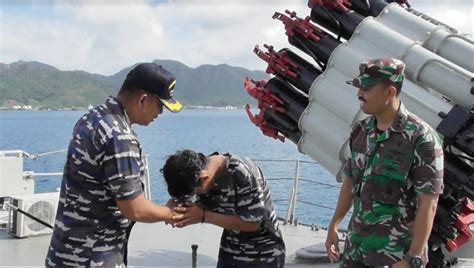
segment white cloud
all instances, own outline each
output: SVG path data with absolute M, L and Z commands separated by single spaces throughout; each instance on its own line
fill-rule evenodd
M 470 0 L 437 0 L 435 5 L 432 0 L 419 0 L 413 8 L 426 14 L 433 18 L 438 20 L 456 29 L 461 33 L 470 35 L 471 38 L 474 38 L 474 3 Z
M 63 70 L 84 70 L 108 75 L 139 61 L 150 61 L 156 59 L 175 59 L 193 67 L 203 64 L 215 64 L 226 63 L 247 68 L 264 70 L 265 64 L 252 53 L 253 47 L 257 44 L 271 43 L 277 48 L 289 47 L 281 22 L 271 19 L 274 11 L 295 10 L 301 18 L 309 14 L 305 0 L 256 1 L 252 0 L 189 0 L 149 1 L 145 0 L 95 1 L 88 0 L 78 1 L 39 1 L 43 4 L 33 4 L 28 1 L 6 1 L 0 6 L 0 62 L 8 63 L 20 60 L 35 60 L 49 64 Z M 432 1 L 417 0 L 413 7 L 464 32 L 473 34 L 474 7 L 470 1 L 460 0 L 438 0 L 434 6 Z

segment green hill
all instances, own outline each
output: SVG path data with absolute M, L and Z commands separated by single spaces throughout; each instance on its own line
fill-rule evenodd
M 134 65 L 119 71 L 111 77 L 88 73 L 84 71 L 62 71 L 43 63 L 18 61 L 11 64 L 0 64 L 0 107 L 6 107 L 14 103 L 25 105 L 30 105 L 37 108 L 57 108 L 86 107 L 90 104 L 95 105 L 102 103 L 109 95 L 115 95 L 128 72 Z M 165 60 L 155 60 L 176 75 L 177 81 L 175 96 L 187 106 L 196 105 L 223 106 L 229 105 L 234 106 L 241 106 L 255 101 L 243 90 L 243 78 L 248 77 L 255 79 L 268 79 L 268 75 L 260 71 L 250 71 L 244 68 L 234 67 L 225 64 L 217 65 L 202 65 L 196 68 L 191 68 L 177 61 Z

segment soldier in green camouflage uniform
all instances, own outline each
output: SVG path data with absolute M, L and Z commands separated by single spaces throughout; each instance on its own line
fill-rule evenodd
M 254 162 L 247 158 L 242 158 L 236 155 L 214 153 L 208 156 L 189 150 L 179 151 L 167 159 L 162 171 L 168 186 L 168 191 L 175 200 L 186 201 L 184 206 L 176 208 L 176 211 L 184 214 L 183 220 L 178 221 L 175 226 L 182 227 L 200 222 L 210 223 L 224 228 L 221 239 L 217 268 L 243 267 L 262 268 L 278 268 L 284 266 L 285 258 L 285 247 L 272 203 L 270 191 L 267 182 L 260 169 Z M 197 205 L 189 201 L 197 193 Z
M 421 262 L 427 263 L 426 246 L 436 209 L 438 195 L 443 191 L 443 155 L 442 142 L 434 130 L 420 118 L 406 110 L 398 97 L 404 77 L 404 63 L 395 59 L 376 59 L 361 63 L 359 76 L 347 82 L 359 89 L 358 95 L 362 111 L 371 115 L 355 124 L 350 135 L 350 144 L 351 156 L 343 165 L 345 177 L 337 207 L 330 225 L 326 244 L 329 260 L 336 261 L 340 257 L 337 245 L 337 227 L 349 209 L 353 204 L 353 214 L 349 224 L 344 253 L 341 257 L 341 267 L 422 267 Z

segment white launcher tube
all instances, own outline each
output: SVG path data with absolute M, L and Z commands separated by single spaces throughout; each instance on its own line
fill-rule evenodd
M 352 37 L 347 43 L 355 46 L 362 51 L 369 50 L 369 47 L 376 47 L 380 50 L 385 52 L 383 56 L 398 58 L 404 61 L 407 66 L 405 72 L 407 78 L 413 82 L 430 88 L 449 98 L 455 103 L 469 109 L 474 108 L 474 96 L 471 92 L 474 85 L 474 74 L 443 58 L 425 49 L 415 42 L 375 21 L 372 17 L 368 17 L 358 25 Z
M 471 72 L 474 72 L 474 42 L 466 37 L 458 34 L 453 34 L 441 26 L 433 24 L 409 12 L 396 3 L 391 3 L 385 8 L 375 20 L 380 23 L 398 33 L 414 41 L 420 42 L 423 47 L 431 51 L 445 59 Z

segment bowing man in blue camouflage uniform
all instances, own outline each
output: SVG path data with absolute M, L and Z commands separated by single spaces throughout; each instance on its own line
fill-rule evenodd
M 131 229 L 135 221 L 145 222 L 172 221 L 173 216 L 180 218 L 170 208 L 157 205 L 145 199 L 143 193 L 144 163 L 142 157 L 142 150 L 136 134 L 131 128 L 131 124 L 147 125 L 163 112 L 163 106 L 175 113 L 181 109 L 181 104 L 172 98 L 172 92 L 176 82 L 174 76 L 162 67 L 153 63 L 144 63 L 138 65 L 129 72 L 117 96 L 108 98 L 104 104 L 92 109 L 80 118 L 74 128 L 67 155 L 54 230 L 45 262 L 46 267 L 80 266 L 125 267 L 127 260 L 127 244 Z
M 260 169 L 252 160 L 234 155 L 215 153 L 209 156 L 189 150 L 181 150 L 168 158 L 162 170 L 169 192 L 174 201 L 168 202 L 177 205 L 174 210 L 184 214 L 183 218 L 175 223 L 176 228 L 198 223 L 210 223 L 224 228 L 221 240 L 217 267 L 221 268 L 244 267 L 284 267 L 285 257 L 285 246 L 279 228 L 275 211 L 272 204 L 270 191 L 267 182 Z

